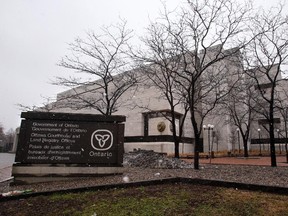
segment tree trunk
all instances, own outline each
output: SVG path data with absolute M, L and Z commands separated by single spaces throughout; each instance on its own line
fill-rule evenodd
M 248 152 L 248 139 L 243 138 L 244 153 L 244 157 L 247 158 L 249 157 Z
M 285 144 L 286 156 L 286 163 L 288 163 L 288 153 L 287 140 Z
M 179 152 L 179 142 L 180 144 L 178 137 L 176 140 L 175 138 L 174 145 L 174 152 L 175 156 L 174 154 L 175 158 L 179 158 L 180 157 Z
M 285 120 L 285 128 L 284 126 L 285 130 L 285 145 L 286 157 L 286 161 L 288 164 L 288 154 L 287 139 L 288 134 L 287 129 L 287 118 Z M 287 114 L 285 115 L 287 116 Z
M 194 169 L 199 169 L 199 156 L 200 140 L 200 134 L 196 133 L 198 134 L 194 133 L 195 134 L 195 138 L 194 151 Z
M 199 155 L 200 143 L 201 145 L 200 140 L 200 134 L 198 130 L 198 127 L 197 122 L 195 116 L 195 114 L 192 110 L 191 112 L 191 122 L 193 127 L 195 140 L 194 149 L 194 169 L 199 169 Z
M 273 131 L 271 130 L 275 128 L 272 126 L 271 125 L 270 132 L 270 147 L 271 161 L 271 165 L 272 167 L 276 167 L 277 165 L 276 160 L 275 145 L 274 130 Z
M 270 105 L 270 116 L 269 127 L 270 143 L 270 148 L 271 162 L 271 166 L 273 167 L 277 167 L 276 156 L 275 149 L 275 145 L 274 128 L 274 108 L 273 110 L 274 103 L 274 99 L 272 95 L 272 99 Z

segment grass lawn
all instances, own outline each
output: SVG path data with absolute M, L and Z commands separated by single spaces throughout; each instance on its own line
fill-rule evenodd
M 288 216 L 288 195 L 279 195 L 267 193 L 239 190 L 235 188 L 226 188 L 179 183 L 180 184 L 169 184 L 139 187 L 93 191 L 77 193 L 57 194 L 46 196 L 31 197 L 26 199 L 15 200 L 0 202 L 0 215 L 49 215 L 53 216 L 64 215 L 85 215 L 89 216 L 130 215 L 166 215 L 206 215 L 220 216 L 231 215 L 235 216 L 240 215 L 246 216 L 251 215 L 259 216 L 262 215 L 274 215 Z

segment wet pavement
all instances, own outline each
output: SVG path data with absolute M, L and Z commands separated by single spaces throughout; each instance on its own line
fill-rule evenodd
M 1 182 L 10 178 L 11 178 L 12 165 L 14 162 L 15 158 L 15 154 L 11 153 L 0 153 L 0 182 Z
M 226 157 L 212 158 L 204 159 L 200 159 L 199 163 L 202 164 L 210 164 L 208 163 L 215 164 L 227 164 L 244 165 L 248 165 L 267 166 L 271 166 L 271 157 L 269 156 L 251 156 L 247 158 L 241 157 Z M 288 166 L 288 164 L 286 160 L 286 156 L 282 156 L 282 155 L 276 157 L 277 166 Z
M 11 178 L 12 166 L 8 166 L 10 167 L 5 167 L 0 169 L 0 182 L 8 180 Z

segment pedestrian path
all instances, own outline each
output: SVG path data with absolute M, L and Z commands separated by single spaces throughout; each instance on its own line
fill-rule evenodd
M 7 166 L 9 167 L 4 167 L 0 169 L 0 182 L 7 180 L 11 178 L 12 168 L 12 166 Z
M 2 153 L 1 151 L 0 156 L 0 182 L 4 181 L 2 180 L 6 180 L 10 178 L 11 178 L 12 168 L 12 166 L 15 160 L 15 154 L 13 153 Z
M 208 163 L 215 164 L 227 164 L 244 165 L 248 165 L 267 166 L 271 166 L 271 160 L 270 156 L 261 156 L 263 157 L 257 156 L 251 156 L 247 158 L 241 157 L 222 157 L 216 158 L 200 159 L 199 163 L 202 164 L 210 164 Z M 286 156 L 277 156 L 276 159 L 278 168 L 279 167 L 288 166 L 288 164 L 286 160 Z

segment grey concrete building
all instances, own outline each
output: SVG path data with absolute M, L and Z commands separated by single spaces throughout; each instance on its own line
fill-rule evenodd
M 117 109 L 113 114 L 126 116 L 125 131 L 125 143 L 124 147 L 126 152 L 137 148 L 153 150 L 157 152 L 163 152 L 171 154 L 174 152 L 174 145 L 170 122 L 168 119 L 171 112 L 168 102 L 164 98 L 162 93 L 145 78 L 145 82 L 141 82 L 123 94 L 118 103 Z M 241 149 L 243 148 L 242 141 L 235 139 L 237 132 L 235 127 L 228 114 L 218 112 L 216 107 L 215 111 L 206 116 L 202 124 L 206 126 L 214 125 L 213 130 L 203 130 L 202 134 L 203 142 L 203 152 L 214 151 L 233 151 L 237 145 L 241 145 Z M 89 107 L 76 107 L 83 102 L 78 96 L 90 100 L 94 100 L 105 96 L 98 87 L 98 85 L 87 85 L 80 86 L 58 94 L 56 102 L 49 105 L 49 111 L 58 112 L 70 112 L 100 114 L 98 111 Z M 241 63 L 240 52 L 236 55 L 218 62 L 205 74 L 213 73 L 217 70 L 221 70 L 223 77 L 219 88 L 226 89 L 231 88 L 239 75 L 243 73 L 243 67 Z M 190 119 L 189 112 L 185 120 L 183 138 L 180 144 L 180 154 L 189 154 L 193 153 L 194 143 L 194 134 Z M 283 80 L 279 76 L 279 100 L 285 97 L 285 89 L 288 89 L 288 84 L 287 80 Z M 259 120 L 260 118 L 253 123 L 251 135 L 252 139 L 258 137 Z M 181 120 L 184 111 L 182 105 L 176 106 L 177 125 Z M 139 77 L 143 78 L 143 74 L 139 68 L 124 73 L 131 73 L 142 74 Z M 283 132 L 284 124 L 283 117 L 279 116 L 280 120 L 280 127 Z M 200 106 L 203 110 L 208 109 L 204 103 Z M 263 86 L 265 86 L 265 79 L 262 80 Z M 210 55 L 214 55 L 212 49 Z M 249 149 L 253 147 L 249 143 Z M 267 85 L 267 90 L 269 89 L 269 85 Z M 255 144 L 253 148 L 257 148 Z

